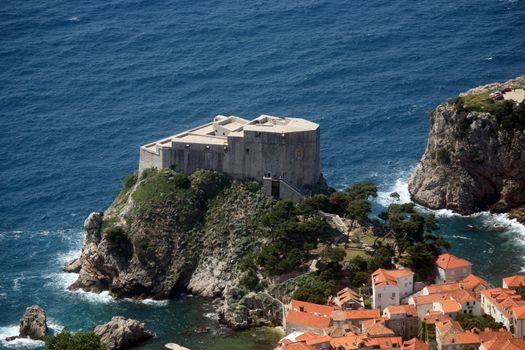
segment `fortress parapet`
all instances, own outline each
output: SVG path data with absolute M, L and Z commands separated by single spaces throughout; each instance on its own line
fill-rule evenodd
M 263 183 L 265 191 L 278 197 L 291 199 L 296 201 L 299 195 L 304 193 L 305 188 L 318 184 L 321 178 L 320 161 L 320 128 L 318 124 L 299 118 L 281 118 L 264 115 L 250 121 L 234 116 L 226 117 L 219 114 L 211 122 L 170 137 L 140 147 L 140 155 L 139 172 L 151 167 L 162 168 L 173 168 L 177 171 L 188 173 L 201 169 L 221 171 L 236 179 L 252 179 Z

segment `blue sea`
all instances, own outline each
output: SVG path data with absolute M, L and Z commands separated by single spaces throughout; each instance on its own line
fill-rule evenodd
M 114 300 L 110 296 L 65 291 L 74 276 L 60 272 L 64 263 L 80 254 L 83 219 L 92 211 L 106 209 L 119 190 L 123 177 L 136 170 L 140 145 L 206 122 L 218 113 L 253 118 L 261 114 L 307 118 L 321 124 L 322 169 L 331 186 L 342 188 L 356 181 L 375 180 L 381 192 L 375 204 L 376 211 L 389 202 L 388 193 L 398 191 L 404 200 L 409 200 L 406 185 L 409 174 L 425 150 L 429 112 L 441 102 L 471 87 L 525 74 L 525 0 L 325 1 L 261 1 L 113 0 L 101 1 L 31 0 L 23 1 L 5 0 L 0 2 L 0 338 L 16 334 L 18 321 L 27 306 L 37 303 L 46 309 L 53 331 L 90 329 L 117 314 L 140 319 L 159 336 L 140 349 L 162 349 L 164 343 L 173 341 L 194 349 L 271 349 L 276 336 L 264 331 L 234 333 L 219 325 L 210 301 L 189 296 L 168 302 Z M 504 275 L 520 272 L 525 266 L 525 227 L 503 217 L 482 213 L 468 218 L 438 210 L 442 234 L 453 242 L 453 252 L 473 261 L 475 272 L 497 284 Z M 1 342 L 0 348 L 43 348 L 39 341 Z M 196 334 L 195 328 L 210 327 L 211 333 Z

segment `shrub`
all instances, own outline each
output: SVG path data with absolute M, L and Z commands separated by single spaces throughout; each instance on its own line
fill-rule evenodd
M 136 173 L 134 173 L 126 176 L 123 181 L 123 191 L 126 192 L 137 183 L 138 177 Z
M 49 336 L 45 338 L 45 349 L 48 350 L 105 350 L 105 347 L 101 344 L 99 336 L 92 332 L 79 332 L 73 335 L 65 330 L 54 336 Z
M 368 286 L 371 282 L 371 276 L 369 273 L 365 272 L 357 272 L 354 276 L 352 280 L 352 286 L 357 288 L 359 287 Z
M 298 287 L 295 291 L 292 296 L 293 299 L 320 304 L 325 304 L 328 298 L 334 290 L 336 285 L 335 281 L 326 281 L 322 279 L 316 275 L 311 275 L 305 279 L 301 281 Z
M 149 239 L 146 237 L 138 237 L 133 240 L 133 245 L 134 251 L 137 255 L 139 258 L 147 255 L 149 246 Z
M 129 257 L 130 249 L 131 244 L 127 235 L 125 231 L 119 226 L 115 226 L 105 231 L 105 238 L 108 243 L 108 248 L 113 252 L 119 255 Z
M 464 330 L 470 330 L 476 328 L 483 330 L 486 328 L 496 331 L 503 328 L 503 324 L 496 322 L 490 315 L 477 316 L 470 314 L 461 313 L 457 315 L 457 320 Z
M 436 161 L 440 164 L 450 164 L 451 161 L 449 152 L 445 149 L 441 148 L 440 149 L 436 151 Z
M 245 187 L 249 192 L 253 193 L 257 193 L 260 189 L 261 188 L 260 184 L 256 181 L 249 181 L 245 183 Z

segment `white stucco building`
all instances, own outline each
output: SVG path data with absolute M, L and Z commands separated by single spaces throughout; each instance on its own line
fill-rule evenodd
M 373 292 L 372 303 L 373 308 L 384 310 L 387 306 L 400 304 L 400 300 L 412 294 L 414 281 L 413 282 L 414 273 L 408 269 L 389 270 L 383 269 L 377 269 L 372 275 L 372 288 Z

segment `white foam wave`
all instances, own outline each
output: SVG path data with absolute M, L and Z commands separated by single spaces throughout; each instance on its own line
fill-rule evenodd
M 80 257 L 81 253 L 81 248 L 77 248 L 79 249 L 74 249 L 59 255 L 58 254 L 57 261 L 61 266 L 62 267 L 66 264 Z
M 205 317 L 211 320 L 218 321 L 219 319 L 219 314 L 215 312 L 207 312 L 209 313 L 204 313 L 204 317 Z
M 463 236 L 457 235 L 453 235 L 448 237 L 455 239 L 467 240 L 471 240 L 471 238 Z
M 396 179 L 394 183 L 389 186 L 383 191 L 378 191 L 377 201 L 381 206 L 387 207 L 391 204 L 395 202 L 400 203 L 407 203 L 411 202 L 410 195 L 408 189 L 408 178 L 406 177 Z M 396 200 L 389 195 L 395 192 L 399 195 L 399 201 Z
M 16 336 L 19 334 L 19 326 L 17 325 L 10 326 L 0 327 L 0 344 L 6 348 L 27 349 L 31 349 L 41 347 L 43 347 L 44 343 L 43 341 L 29 339 L 23 338 L 13 340 L 9 342 L 5 340 L 7 337 Z
M 68 19 L 68 21 L 73 22 L 78 22 L 80 21 L 79 17 L 75 16 L 71 17 Z
M 164 300 L 144 299 L 137 299 L 125 298 L 122 300 L 139 304 L 143 304 L 153 306 L 164 306 L 168 305 L 169 301 L 170 300 Z

